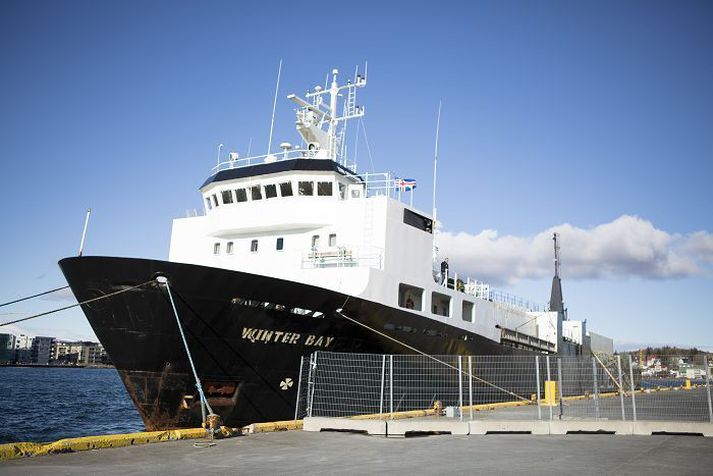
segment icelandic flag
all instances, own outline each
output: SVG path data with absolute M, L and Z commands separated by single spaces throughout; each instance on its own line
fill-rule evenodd
M 396 188 L 401 191 L 403 192 L 408 191 L 413 191 L 416 187 L 416 180 L 412 179 L 397 179 L 396 182 Z

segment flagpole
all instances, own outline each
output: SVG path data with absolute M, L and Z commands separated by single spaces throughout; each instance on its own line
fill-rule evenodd
M 271 152 L 271 146 L 273 133 L 275 113 L 280 81 L 281 70 L 282 66 L 282 59 L 280 59 L 279 64 L 276 85 L 272 113 L 270 129 L 269 136 L 268 149 L 267 154 L 269 155 Z
M 439 136 L 442 101 L 439 101 L 436 130 L 434 160 L 433 183 L 433 196 L 432 211 L 433 221 L 432 225 L 433 243 L 433 260 L 435 264 L 437 251 L 436 242 L 437 209 L 436 206 L 436 196 L 437 164 L 438 154 Z

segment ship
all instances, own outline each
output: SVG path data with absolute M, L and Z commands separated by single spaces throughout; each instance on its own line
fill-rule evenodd
M 570 320 L 564 307 L 557 263 L 548 307 L 538 307 L 457 272 L 457 263 L 450 263 L 438 252 L 435 211 L 423 212 L 412 205 L 417 181 L 390 173 L 360 173 L 348 139 L 358 132 L 366 108 L 357 104 L 357 92 L 367 85 L 367 71 L 357 69 L 353 77 L 341 85 L 334 69 L 323 85 L 308 90 L 304 96 L 287 95 L 296 106 L 296 128 L 301 144 L 280 143 L 278 151 L 246 158 L 232 151 L 223 162 L 221 155 L 200 188 L 202 210 L 173 220 L 168 260 L 82 255 L 61 259 L 59 265 L 92 328 L 109 355 L 148 430 L 199 426 L 204 422 L 202 395 L 226 425 L 236 427 L 258 422 L 288 420 L 294 417 L 302 361 L 316 351 L 391 354 L 419 352 L 434 355 L 586 354 L 586 322 Z

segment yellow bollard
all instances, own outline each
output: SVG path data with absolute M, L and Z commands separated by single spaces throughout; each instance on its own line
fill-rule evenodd
M 685 381 L 685 387 L 683 387 L 687 390 L 691 390 L 691 380 L 687 378 Z
M 557 381 L 545 381 L 544 384 L 545 396 L 543 404 L 547 406 L 556 406 L 558 401 L 557 388 Z

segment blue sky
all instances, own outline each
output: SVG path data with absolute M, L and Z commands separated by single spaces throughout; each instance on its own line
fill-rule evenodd
M 283 59 L 281 94 L 277 110 L 275 141 L 295 140 L 292 106 L 283 96 L 319 84 L 333 66 L 351 74 L 355 65 L 369 61 L 369 85 L 360 98 L 367 108 L 366 125 L 375 171 L 391 170 L 419 180 L 415 204 L 429 211 L 436 104 L 443 101 L 438 193 L 443 253 L 451 256 L 452 267 L 543 303 L 549 297 L 549 233 L 562 231 L 564 293 L 572 318 L 588 318 L 589 328 L 614 337 L 619 344 L 664 343 L 713 347 L 711 306 L 713 245 L 713 4 L 705 1 L 541 2 L 410 2 L 401 6 L 380 2 L 339 3 L 307 11 L 297 2 L 53 2 L 8 0 L 0 3 L 0 162 L 0 195 L 6 209 L 0 239 L 0 302 L 64 284 L 56 261 L 77 252 L 86 207 L 93 209 L 86 254 L 167 258 L 171 219 L 201 205 L 197 189 L 214 165 L 218 142 L 245 155 L 251 137 L 255 154 L 266 150 L 277 63 Z M 27 322 L 24 330 L 69 337 L 92 335 L 79 310 Z M 0 309 L 0 320 L 65 304 L 60 297 Z M 360 164 L 372 168 L 361 144 Z

